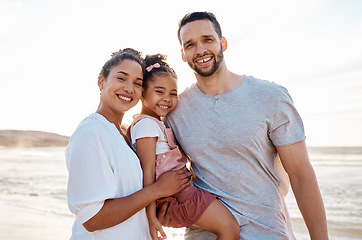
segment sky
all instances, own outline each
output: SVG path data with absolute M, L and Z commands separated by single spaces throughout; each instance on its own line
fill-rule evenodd
M 228 48 L 224 55 L 229 71 L 240 74 L 251 75 L 283 85 L 288 89 L 304 122 L 308 146 L 362 146 L 362 0 L 275 0 L 236 1 L 232 0 L 210 1 L 166 1 L 74 0 L 0 0 L 0 104 L 1 110 L 0 129 L 40 130 L 70 136 L 81 120 L 96 110 L 99 102 L 99 90 L 97 84 L 98 73 L 113 51 L 123 48 L 132 47 L 146 54 L 162 53 L 168 55 L 168 61 L 178 74 L 179 93 L 195 81 L 194 74 L 182 60 L 177 35 L 178 22 L 187 13 L 195 11 L 209 11 L 214 13 L 220 22 L 224 36 L 228 41 Z M 124 121 L 129 122 L 132 115 L 140 110 L 139 104 L 125 116 Z

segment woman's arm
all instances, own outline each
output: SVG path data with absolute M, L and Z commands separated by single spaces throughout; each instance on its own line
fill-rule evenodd
M 116 225 L 126 220 L 142 209 L 144 208 L 152 202 L 159 198 L 171 195 L 176 193 L 187 187 L 190 183 L 188 176 L 185 172 L 185 169 L 180 169 L 162 174 L 156 182 L 128 196 L 120 198 L 106 200 L 103 206 L 99 212 L 82 225 L 90 232 L 111 227 Z

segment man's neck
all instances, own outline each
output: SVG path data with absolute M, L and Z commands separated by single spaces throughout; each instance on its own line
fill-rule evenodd
M 243 76 L 235 74 L 229 71 L 226 67 L 227 66 L 224 66 L 220 68 L 212 75 L 207 77 L 204 77 L 196 73 L 195 74 L 197 80 L 197 84 L 199 88 L 204 94 L 212 96 L 221 95 L 226 93 L 236 88 L 240 85 L 243 80 Z

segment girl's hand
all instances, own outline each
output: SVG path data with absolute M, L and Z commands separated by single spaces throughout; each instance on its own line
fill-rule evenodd
M 176 170 L 163 173 L 158 179 L 155 183 L 156 185 L 157 183 L 157 189 L 161 190 L 162 197 L 167 197 L 179 192 L 185 188 L 190 185 L 191 181 L 190 180 L 189 174 L 187 174 L 186 170 L 188 169 L 184 168 L 182 169 Z
M 157 218 L 152 220 L 150 218 L 149 221 L 149 226 L 150 234 L 152 238 L 152 240 L 162 240 L 167 239 L 167 237 L 163 229 L 161 224 L 158 220 Z M 160 237 L 158 233 L 160 233 L 161 236 Z

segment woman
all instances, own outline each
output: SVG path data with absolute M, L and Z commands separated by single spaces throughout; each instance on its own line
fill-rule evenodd
M 66 162 L 69 173 L 68 186 L 68 204 L 70 209 L 76 216 L 71 239 L 150 239 L 147 218 L 144 208 L 152 202 L 159 198 L 171 195 L 185 188 L 190 184 L 186 173 L 182 170 L 165 173 L 157 182 L 142 189 L 142 171 L 139 160 L 127 144 L 121 129 L 122 119 L 126 111 L 136 105 L 142 95 L 143 64 L 140 52 L 127 48 L 114 53 L 111 58 L 104 65 L 99 75 L 98 85 L 101 92 L 100 103 L 96 112 L 91 114 L 83 120 L 72 135 L 66 151 Z

